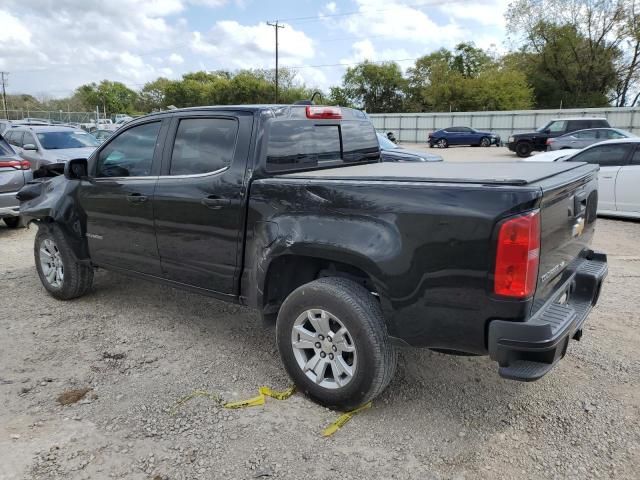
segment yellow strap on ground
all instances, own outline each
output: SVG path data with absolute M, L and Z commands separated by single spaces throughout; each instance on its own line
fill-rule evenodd
M 350 421 L 353 416 L 360 412 L 364 410 L 372 407 L 372 402 L 369 402 L 351 411 L 347 412 L 343 414 L 335 421 L 322 431 L 322 437 L 327 437 L 332 435 L 342 427 L 348 422 Z
M 236 409 L 264 405 L 266 396 L 279 400 L 285 400 L 295 393 L 295 387 L 293 386 L 283 391 L 276 391 L 267 386 L 261 386 L 259 389 L 259 395 L 250 399 L 235 402 L 231 402 L 224 404 L 224 408 L 232 409 Z
M 173 415 L 179 407 L 196 397 L 205 397 L 217 403 L 222 403 L 222 400 L 220 396 L 214 393 L 203 390 L 196 390 L 189 394 L 185 396 L 178 400 L 172 409 L 171 414 Z

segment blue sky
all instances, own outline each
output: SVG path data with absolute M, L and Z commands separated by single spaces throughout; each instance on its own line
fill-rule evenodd
M 0 6 L 0 23 L 4 31 L 0 37 L 0 70 L 10 72 L 9 93 L 25 92 L 44 97 L 66 96 L 81 84 L 106 78 L 120 81 L 138 90 L 144 83 L 159 76 L 178 78 L 187 71 L 250 68 L 272 68 L 274 63 L 274 31 L 265 22 L 279 20 L 286 26 L 280 32 L 280 64 L 294 68 L 300 80 L 309 86 L 324 89 L 339 82 L 347 66 L 367 59 L 373 61 L 398 60 L 403 69 L 411 66 L 413 59 L 442 47 L 450 48 L 462 41 L 471 41 L 484 48 L 504 49 L 505 36 L 503 15 L 509 0 L 360 0 L 328 1 L 300 0 L 263 1 L 251 0 L 102 0 L 97 2 L 82 0 L 4 0 Z

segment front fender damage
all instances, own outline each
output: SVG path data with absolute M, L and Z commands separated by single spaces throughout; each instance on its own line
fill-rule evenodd
M 78 200 L 81 182 L 77 180 L 70 180 L 61 175 L 53 177 L 38 178 L 23 187 L 16 196 L 20 202 L 20 213 L 28 224 L 35 222 L 39 228 L 48 228 L 55 223 L 65 235 L 75 255 L 77 260 L 84 260 L 89 258 L 86 236 L 86 215 Z

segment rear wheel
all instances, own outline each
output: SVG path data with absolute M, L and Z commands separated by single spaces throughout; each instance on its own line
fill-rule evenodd
M 313 281 L 298 288 L 287 297 L 279 312 L 276 327 L 278 347 L 286 370 L 299 389 L 316 401 L 328 407 L 348 410 L 359 406 L 373 399 L 383 391 L 393 377 L 396 364 L 396 352 L 389 339 L 379 303 L 369 291 L 354 281 L 337 277 L 328 277 Z
M 440 148 L 448 148 L 448 144 L 449 145 L 447 140 L 443 138 L 440 138 L 436 143 L 437 147 Z
M 67 240 L 61 230 L 55 225 L 50 226 L 40 226 L 35 240 L 34 253 L 37 272 L 44 287 L 53 297 L 63 300 L 71 299 L 84 295 L 91 287 L 93 279 L 93 269 L 76 261 Z
M 521 142 L 516 145 L 516 152 L 517 156 L 521 158 L 525 158 L 530 156 L 532 151 L 532 147 L 530 143 L 526 142 Z
M 487 137 L 482 137 L 480 141 L 480 146 L 485 147 L 489 147 L 491 144 L 491 140 Z
M 16 217 L 5 217 L 3 220 L 7 227 L 10 228 L 19 228 L 24 227 L 24 223 L 22 219 L 23 218 L 18 216 Z

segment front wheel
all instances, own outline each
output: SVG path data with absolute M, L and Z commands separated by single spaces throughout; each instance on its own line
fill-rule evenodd
M 437 147 L 440 148 L 448 148 L 448 144 L 449 145 L 447 140 L 443 138 L 440 138 L 436 143 Z
M 489 138 L 485 137 L 483 137 L 480 142 L 480 146 L 483 147 L 490 147 L 491 143 L 491 141 Z
M 93 269 L 89 266 L 77 262 L 66 238 L 58 226 L 54 225 L 40 226 L 35 240 L 34 253 L 37 272 L 43 285 L 50 295 L 61 300 L 67 300 L 84 295 L 91 287 L 93 279 Z
M 526 142 L 521 142 L 516 145 L 516 152 L 517 156 L 521 158 L 525 158 L 530 156 L 532 151 L 532 147 L 530 143 Z
M 322 405 L 343 410 L 353 409 L 373 399 L 383 391 L 392 379 L 396 365 L 396 352 L 388 336 L 380 305 L 375 297 L 365 288 L 352 280 L 336 277 L 328 277 L 313 281 L 298 288 L 287 297 L 278 314 L 276 330 L 278 347 L 286 370 L 299 389 Z

